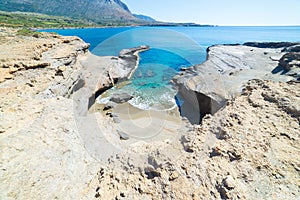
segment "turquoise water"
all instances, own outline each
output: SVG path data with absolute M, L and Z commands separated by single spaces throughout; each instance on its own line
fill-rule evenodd
M 135 97 L 129 102 L 133 105 L 142 109 L 153 109 L 157 110 L 172 109 L 176 104 L 174 97 L 176 93 L 169 81 L 178 73 L 181 67 L 188 67 L 205 61 L 206 55 L 206 47 L 217 44 L 229 44 L 242 43 L 254 41 L 261 42 L 277 42 L 281 41 L 300 42 L 300 26 L 293 27 L 167 27 L 138 27 L 104 28 L 73 29 L 59 30 L 45 30 L 48 32 L 56 32 L 62 35 L 75 35 L 80 37 L 85 41 L 91 44 L 90 51 L 98 56 L 113 55 L 117 56 L 120 51 L 125 48 L 130 48 L 142 45 L 149 45 L 151 49 L 140 54 L 140 63 L 138 68 L 129 82 L 124 86 L 120 88 L 114 88 L 108 91 L 99 102 L 105 103 L 113 92 L 124 92 L 132 94 Z
M 170 81 L 178 72 L 182 67 L 188 67 L 192 65 L 190 62 L 177 54 L 165 50 L 152 48 L 148 51 L 146 51 L 140 54 L 140 62 L 139 66 L 130 80 L 130 84 L 128 84 L 119 89 L 115 90 L 110 90 L 103 96 L 109 96 L 115 92 L 125 92 L 131 94 L 134 98 L 128 102 L 132 104 L 132 105 L 141 109 L 148 110 L 150 109 L 155 110 L 166 110 L 173 109 L 176 105 L 174 98 L 176 92 L 170 83 Z M 102 99 L 102 103 L 106 103 L 109 98 L 110 97 Z

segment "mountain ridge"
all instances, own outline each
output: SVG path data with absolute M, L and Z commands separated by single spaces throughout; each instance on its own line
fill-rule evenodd
M 41 28 L 46 26 L 53 27 L 51 21 L 56 21 L 54 26 L 69 27 L 67 26 L 73 27 L 79 24 L 81 25 L 78 27 L 101 26 L 195 26 L 197 27 L 208 26 L 212 25 L 203 25 L 192 23 L 185 23 L 165 22 L 157 21 L 151 17 L 144 15 L 131 13 L 131 12 L 127 5 L 120 0 L 50 0 L 52 1 L 44 0 L 0 0 L 0 11 L 11 12 L 10 17 L 0 16 L 0 24 L 9 24 L 13 26 L 22 24 L 26 27 L 33 23 L 26 23 L 26 19 L 24 19 L 20 16 L 12 16 L 17 12 L 43 14 L 56 17 L 59 19 L 50 19 L 53 17 L 49 17 L 50 22 L 47 22 L 47 18 L 43 19 Z M 39 19 L 31 19 L 31 21 L 35 21 L 35 27 L 39 27 L 37 23 Z M 60 19 L 60 17 L 65 17 L 71 19 Z M 57 21 L 66 21 L 61 23 Z M 6 23 L 10 21 L 14 23 Z
M 153 18 L 149 16 L 141 14 L 134 14 L 132 15 L 139 19 L 149 22 L 155 22 L 157 21 Z
M 126 4 L 119 0 L 61 0 L 54 0 L 50 1 L 44 0 L 2 0 L 0 3 L 0 10 L 11 12 L 17 11 L 24 12 L 33 12 L 51 15 L 64 16 L 89 20 L 97 23 L 102 22 L 138 22 L 143 20 L 137 18 L 133 15 L 129 9 Z

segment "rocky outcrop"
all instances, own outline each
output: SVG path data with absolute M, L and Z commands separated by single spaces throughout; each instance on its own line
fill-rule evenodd
M 296 44 L 296 45 L 286 47 L 281 51 L 284 52 L 295 52 L 300 53 L 300 44 Z
M 213 114 L 219 109 L 225 105 L 228 100 L 233 98 L 241 93 L 241 86 L 250 79 L 257 78 L 269 80 L 286 81 L 297 79 L 299 75 L 299 71 L 293 71 L 286 73 L 283 71 L 291 68 L 290 66 L 298 66 L 298 53 L 292 52 L 286 53 L 282 50 L 288 48 L 290 52 L 297 43 L 248 43 L 245 45 L 220 45 L 209 47 L 207 51 L 207 61 L 202 64 L 194 66 L 181 72 L 179 75 L 174 78 L 174 82 L 178 89 L 178 97 L 182 102 L 181 111 L 183 115 L 189 118 L 192 123 L 199 123 L 202 117 L 208 113 Z
M 13 80 L 6 83 L 17 82 L 14 77 L 18 77 L 19 83 L 28 82 L 27 84 L 32 87 L 42 91 L 36 92 L 41 95 L 48 96 L 57 96 L 57 95 L 69 97 L 76 86 L 74 83 L 81 83 L 81 75 L 79 63 L 76 60 L 78 55 L 86 53 L 89 47 L 89 45 L 85 43 L 80 39 L 76 37 L 62 37 L 55 34 L 40 34 L 39 38 L 22 36 L 16 37 L 16 30 L 10 29 L 10 31 L 1 32 L 1 36 L 5 42 L 0 45 L 3 50 L 0 54 L 1 63 L 0 64 L 1 69 L 11 75 L 8 77 L 0 77 L 2 83 L 3 82 L 8 79 Z
M 118 67 L 121 74 L 120 73 L 121 80 L 127 79 L 131 77 L 135 70 L 138 66 L 139 62 L 139 58 L 138 53 L 149 50 L 150 47 L 148 46 L 140 46 L 135 48 L 125 49 L 121 50 L 118 57 L 119 58 L 118 63 Z
M 282 56 L 282 57 L 279 62 L 279 65 L 283 67 L 284 69 L 288 71 L 294 66 L 299 67 L 300 65 L 300 54 L 295 52 L 289 52 Z
M 76 37 L 64 37 L 54 34 L 39 34 L 39 38 L 16 35 L 16 29 L 3 29 L 0 33 L 0 71 L 4 70 L 9 73 L 9 77 L 1 75 L 0 92 L 0 150 L 1 158 L 0 199 L 30 199 L 47 198 L 71 199 L 90 195 L 84 190 L 97 168 L 96 162 L 86 151 L 76 127 L 73 106 L 73 100 L 69 98 L 74 91 L 82 87 L 85 83 L 82 71 L 82 66 L 78 60 L 87 53 L 89 45 Z
M 119 154 L 115 157 L 110 159 L 108 167 L 102 167 L 98 172 L 98 180 L 94 184 L 94 193 L 96 198 L 103 199 L 201 199 L 288 199 L 296 199 L 300 196 L 299 185 L 299 130 L 300 132 L 299 121 L 300 84 L 296 82 L 280 83 L 271 81 L 251 80 L 243 86 L 243 94 L 228 102 L 227 106 L 213 115 L 207 115 L 203 119 L 201 125 L 189 126 L 187 131 L 182 133 L 182 137 L 178 137 L 178 143 L 174 141 L 164 148 L 158 148 L 145 154 Z
M 255 42 L 248 42 L 250 43 L 245 43 L 244 45 L 253 47 L 264 48 L 282 48 L 281 53 L 282 51 L 281 59 L 280 57 L 279 62 L 277 70 L 283 70 L 282 74 L 283 73 L 290 76 L 293 76 L 295 79 L 300 80 L 300 68 L 299 70 L 300 64 L 300 43 L 280 42 L 259 43 Z M 276 61 L 277 59 L 272 58 Z
M 110 87 L 120 79 L 125 79 L 135 70 L 138 60 L 137 52 L 145 47 L 127 50 L 125 60 L 129 58 L 130 65 L 120 57 L 97 57 L 88 52 L 89 45 L 77 37 L 64 37 L 54 34 L 42 33 L 37 37 L 21 36 L 16 34 L 17 30 L 1 28 L 0 35 L 0 81 L 0 149 L 1 159 L 0 164 L 1 168 L 0 175 L 0 199 L 37 199 L 42 198 L 57 199 L 90 199 L 94 197 L 93 191 L 88 189 L 90 183 L 96 175 L 100 162 L 91 156 L 82 140 L 82 134 L 91 134 L 94 130 L 80 129 L 83 122 L 87 127 L 93 123 L 93 116 L 87 115 L 88 104 L 94 101 L 96 94 Z
M 139 63 L 139 58 L 138 53 L 150 49 L 147 45 L 129 49 L 123 49 L 118 57 L 109 56 L 103 57 L 96 56 L 89 53 L 87 54 L 79 60 L 83 67 L 82 69 L 85 82 L 84 86 L 81 90 L 76 92 L 72 97 L 76 103 L 75 107 L 79 115 L 85 115 L 90 107 L 94 104 L 97 97 L 102 93 L 108 89 L 112 88 L 117 82 L 129 79 L 134 72 L 137 67 Z
M 283 42 L 248 42 L 243 44 L 246 46 L 261 48 L 285 48 L 296 45 L 299 45 L 299 43 Z

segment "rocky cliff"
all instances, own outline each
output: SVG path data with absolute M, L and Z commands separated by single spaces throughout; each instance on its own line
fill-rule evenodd
M 76 18 L 81 18 L 92 21 L 97 22 L 127 22 L 138 21 L 138 19 L 132 15 L 129 9 L 124 3 L 119 0 L 62 0 L 58 1 L 38 0 L 29 0 L 25 1 L 21 0 L 2 0 L 0 3 L 0 10 L 7 11 L 35 12 L 40 13 L 59 16 L 66 16 Z
M 182 104 L 182 114 L 190 119 L 191 123 L 199 123 L 204 115 L 209 113 L 213 114 L 222 107 L 225 106 L 227 101 L 235 97 L 241 93 L 243 84 L 252 79 L 258 79 L 280 81 L 299 80 L 300 70 L 299 66 L 300 56 L 298 51 L 299 43 L 247 43 L 244 45 L 218 45 L 207 48 L 207 61 L 202 64 L 194 66 L 181 72 L 181 73 L 173 79 L 179 89 L 178 98 L 184 99 L 186 103 Z

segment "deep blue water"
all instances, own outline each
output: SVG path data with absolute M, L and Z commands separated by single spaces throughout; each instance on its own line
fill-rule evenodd
M 168 109 L 174 106 L 175 102 L 174 98 L 175 92 L 169 83 L 172 78 L 179 71 L 181 67 L 186 67 L 203 62 L 206 57 L 206 47 L 216 44 L 228 44 L 243 43 L 252 41 L 263 42 L 277 42 L 281 41 L 300 42 L 300 26 L 292 27 L 166 27 L 132 27 L 110 28 L 64 29 L 66 30 L 45 30 L 48 32 L 56 32 L 62 35 L 70 36 L 75 35 L 80 37 L 86 42 L 90 43 L 90 51 L 97 55 L 118 55 L 119 51 L 125 48 L 130 48 L 142 45 L 149 45 L 151 49 L 140 54 L 140 63 L 138 68 L 131 79 L 131 82 L 120 89 L 113 89 L 109 91 L 104 96 L 108 96 L 113 92 L 118 92 L 123 91 L 133 94 L 134 98 L 130 103 L 140 108 L 147 109 Z
M 262 42 L 277 42 L 281 41 L 300 42 L 300 26 L 274 27 L 275 26 L 257 27 L 248 27 L 220 26 L 217 27 L 179 27 L 157 28 L 160 29 L 164 29 L 176 31 L 184 34 L 197 42 L 200 46 L 207 47 L 216 44 L 224 44 L 241 43 L 253 41 Z M 134 29 L 142 29 L 142 27 L 138 28 L 132 27 L 121 27 L 119 28 L 97 28 L 75 29 L 56 29 L 42 30 L 48 32 L 56 32 L 62 35 L 71 36 L 75 35 L 80 37 L 86 42 L 91 44 L 90 50 L 93 50 L 98 44 L 111 37 L 122 32 Z M 121 45 L 126 47 L 126 44 Z

